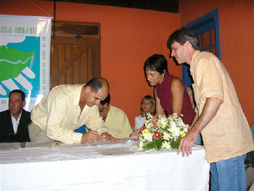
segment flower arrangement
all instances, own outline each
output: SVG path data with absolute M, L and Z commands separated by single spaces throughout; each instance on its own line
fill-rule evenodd
M 146 151 L 152 149 L 161 150 L 166 150 L 177 149 L 179 146 L 181 138 L 185 136 L 187 133 L 189 129 L 189 125 L 183 123 L 181 117 L 177 117 L 176 113 L 168 117 L 163 116 L 158 118 L 156 118 L 150 115 L 141 130 L 141 135 L 140 135 L 138 144 L 141 151 Z

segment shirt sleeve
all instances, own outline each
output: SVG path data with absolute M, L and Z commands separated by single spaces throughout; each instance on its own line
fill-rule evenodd
M 83 134 L 74 132 L 73 129 L 71 129 L 67 127 L 63 127 L 62 122 L 62 121 L 67 119 L 71 116 L 66 115 L 68 108 L 69 102 L 65 99 L 50 99 L 47 104 L 50 104 L 48 111 L 48 117 L 46 125 L 46 133 L 48 137 L 54 140 L 57 140 L 67 144 L 76 144 L 81 143 L 81 139 L 82 135 Z M 69 119 L 70 121 L 74 119 Z
M 99 114 L 99 112 L 97 106 L 89 107 L 87 106 L 83 109 L 85 110 L 84 113 L 85 117 L 84 118 L 84 124 L 90 129 L 98 132 L 100 136 L 103 133 L 107 133 L 108 131 L 105 125 L 104 124 L 102 117 Z
M 123 129 L 121 133 L 121 135 L 124 139 L 125 138 L 129 137 L 130 133 L 131 135 L 132 129 L 129 122 L 127 115 L 124 113 L 123 114 L 123 118 L 122 122 L 123 128 L 121 129 Z
M 216 67 L 221 63 L 212 58 L 209 58 L 203 57 L 197 60 L 195 73 L 196 79 L 194 79 L 200 93 L 200 98 L 204 100 L 198 100 L 201 102 L 211 97 L 216 98 L 224 99 L 223 90 L 223 82 L 221 78 L 222 75 L 220 75 L 221 71 L 220 67 Z

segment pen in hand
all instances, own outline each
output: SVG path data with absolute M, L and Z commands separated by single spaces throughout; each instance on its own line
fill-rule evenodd
M 95 141 L 100 141 L 101 140 L 99 135 L 97 134 L 97 140 Z M 94 131 L 90 128 L 86 127 L 89 132 L 92 131 Z M 98 133 L 96 131 L 94 132 Z

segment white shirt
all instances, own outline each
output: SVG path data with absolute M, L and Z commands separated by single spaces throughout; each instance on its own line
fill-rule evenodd
M 140 115 L 136 117 L 135 120 L 135 130 L 142 128 L 144 124 L 147 120 L 146 117 L 141 117 L 141 115 Z
M 11 113 L 11 118 L 14 132 L 16 135 L 18 128 L 18 127 L 22 113 L 22 110 L 17 120 L 16 120 L 15 116 L 14 118 L 12 114 Z

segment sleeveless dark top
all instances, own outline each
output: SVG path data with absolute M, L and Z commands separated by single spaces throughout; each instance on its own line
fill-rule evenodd
M 155 87 L 157 95 L 160 100 L 161 105 L 162 107 L 165 111 L 167 116 L 173 114 L 173 99 L 171 89 L 171 84 L 173 79 L 175 78 L 180 79 L 176 77 L 171 75 L 168 73 L 166 73 L 163 80 L 161 84 L 157 84 Z M 193 119 L 195 115 L 195 113 L 192 107 L 189 95 L 188 94 L 186 87 L 185 86 L 183 101 L 182 110 L 181 114 L 184 116 L 182 118 L 184 123 L 187 124 L 191 125 Z

